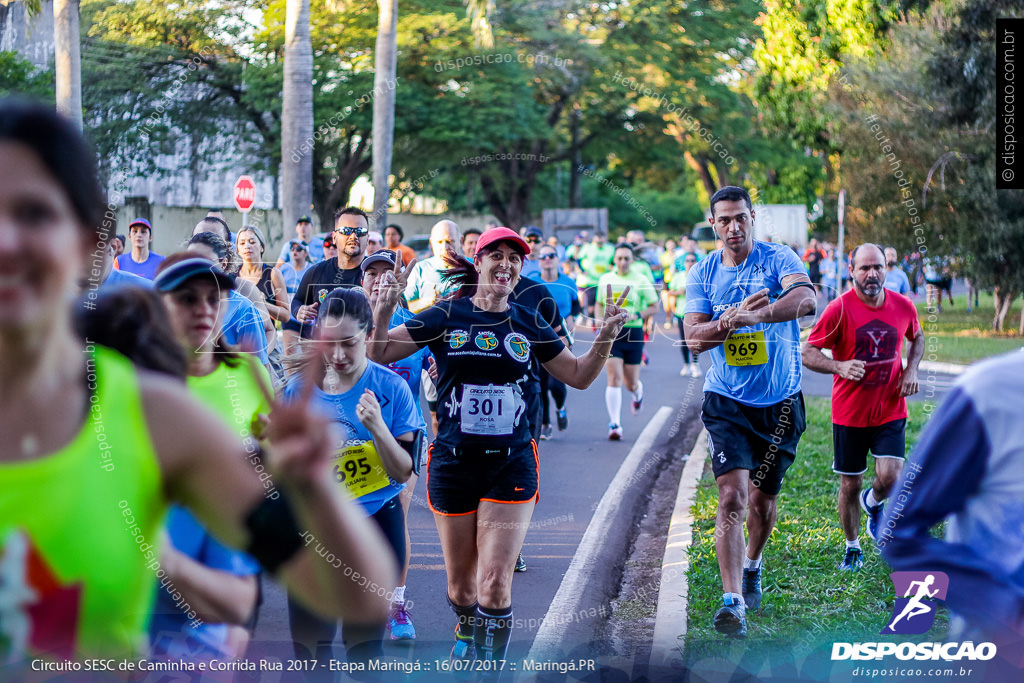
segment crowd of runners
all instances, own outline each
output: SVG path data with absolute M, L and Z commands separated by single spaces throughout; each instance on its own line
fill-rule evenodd
M 906 397 L 917 392 L 924 337 L 909 291 L 918 275 L 899 277 L 895 251 L 864 243 L 849 253 L 849 289 L 827 294 L 830 252 L 813 241 L 807 252 L 753 238 L 754 208 L 742 187 L 722 187 L 709 201 L 718 247 L 708 252 L 690 238 L 651 245 L 639 230 L 612 244 L 603 233 L 581 233 L 565 246 L 536 227 L 469 229 L 443 219 L 430 230 L 430 257 L 418 259 L 397 224 L 373 233 L 366 213 L 351 206 L 338 211 L 326 236 L 304 215 L 276 257 L 258 226 L 233 231 L 215 211 L 199 222 L 180 251 L 161 257 L 149 249 L 156 226 L 144 218 L 132 221 L 123 240 L 98 184 L 93 153 L 71 125 L 43 107 L 0 102 L 0 443 L 0 652 L 9 663 L 36 653 L 58 658 L 140 655 L 192 659 L 242 656 L 257 619 L 261 571 L 287 586 L 290 629 L 298 657 L 331 660 L 339 619 L 347 658 L 358 662 L 381 656 L 383 641 L 416 639 L 405 586 L 411 548 L 406 518 L 420 476 L 441 538 L 454 631 L 451 659 L 504 660 L 513 627 L 512 573 L 527 569 L 521 550 L 537 498 L 540 444 L 571 424 L 568 388 L 585 390 L 604 372 L 609 440 L 621 440 L 622 386 L 634 414 L 643 410 L 645 345 L 660 328 L 677 338 L 683 376 L 699 377 L 706 359 L 702 415 L 719 496 L 715 539 L 723 596 L 712 623 L 723 635 L 742 636 L 762 600 L 763 556 L 776 521 L 778 497 L 805 427 L 800 368 L 833 374 L 834 470 L 839 476 L 837 511 L 847 541 L 836 568 L 850 572 L 861 568 L 860 511 L 872 540 L 893 536 L 891 558 L 906 568 L 941 551 L 919 537 L 936 518 L 931 509 L 885 528 L 884 505 L 905 476 Z M 1000 614 L 1004 626 L 1023 614 L 1019 572 L 987 555 L 978 528 L 960 525 L 960 542 L 979 549 L 973 566 L 1001 573 L 1016 602 Z M 976 393 L 964 393 L 952 409 L 977 422 L 999 419 Z M 959 497 L 965 506 L 987 475 L 962 458 L 950 467 L 975 485 Z M 977 438 L 963 447 L 1003 462 L 1019 458 Z M 943 268 L 925 263 L 921 277 L 941 297 Z M 875 461 L 873 483 L 863 487 L 869 452 Z M 968 520 L 983 527 L 987 513 L 974 506 Z M 588 327 L 594 341 L 576 346 L 575 334 Z M 956 576 L 956 561 L 945 557 L 945 570 Z

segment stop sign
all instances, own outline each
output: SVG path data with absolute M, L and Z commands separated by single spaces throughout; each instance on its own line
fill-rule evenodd
M 251 176 L 246 175 L 242 175 L 236 182 L 233 189 L 233 196 L 235 205 L 240 212 L 248 212 L 253 206 L 255 202 L 255 186 Z

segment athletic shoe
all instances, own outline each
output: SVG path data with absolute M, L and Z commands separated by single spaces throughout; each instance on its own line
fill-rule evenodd
M 685 377 L 690 376 L 691 372 L 691 370 L 688 366 L 684 366 L 680 371 L 680 376 Z
M 714 627 L 716 631 L 730 637 L 737 638 L 746 638 L 746 630 L 745 607 L 742 602 L 730 597 L 728 601 L 723 598 L 723 604 L 716 612 L 714 616 Z
M 848 572 L 858 571 L 863 565 L 863 553 L 861 549 L 857 548 L 847 548 L 843 561 L 839 564 L 838 569 L 841 571 L 850 571 Z
M 565 408 L 557 410 L 557 423 L 559 431 L 563 431 L 567 429 L 568 425 L 568 421 L 567 412 Z
M 412 622 L 407 608 L 404 602 L 400 603 L 392 603 L 390 611 L 388 625 L 391 640 L 414 640 L 416 636 L 415 628 Z
M 703 374 L 697 363 L 691 363 L 690 368 L 690 375 L 695 378 L 699 377 Z
M 550 440 L 552 436 L 552 432 L 553 430 L 551 424 L 544 424 L 541 429 L 540 438 L 542 440 Z
M 644 397 L 643 384 L 639 383 L 637 391 L 633 392 L 631 406 L 631 413 L 634 415 L 638 414 L 642 409 Z
M 451 669 L 453 677 L 457 680 L 470 680 L 473 675 L 470 670 L 471 663 L 475 658 L 475 648 L 473 636 L 465 637 L 461 636 L 458 631 L 458 626 L 456 626 L 455 641 L 449 657 L 450 662 L 457 663 Z
M 613 423 L 609 425 L 609 432 L 608 439 L 612 441 L 618 441 L 622 439 L 623 433 L 621 427 L 617 424 Z
M 642 365 L 644 366 L 648 366 L 650 362 L 650 359 L 646 351 L 642 351 Z
M 663 325 L 664 329 L 668 330 L 672 329 L 673 325 L 674 324 L 670 321 L 666 321 Z
M 522 573 L 527 571 L 527 565 L 523 557 L 522 552 L 520 552 L 515 563 L 514 572 L 518 573 Z
M 756 569 L 743 569 L 742 588 L 742 593 L 746 607 L 751 610 L 757 610 L 760 605 L 762 597 L 761 582 L 761 566 Z
M 865 522 L 868 535 L 875 541 L 878 542 L 878 530 L 880 526 L 884 504 L 879 504 L 872 506 L 867 505 L 867 495 L 873 489 L 869 488 L 863 490 L 860 494 L 859 498 L 860 506 L 866 514 L 866 518 Z

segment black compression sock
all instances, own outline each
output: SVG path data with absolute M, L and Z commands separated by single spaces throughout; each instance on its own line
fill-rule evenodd
M 507 649 L 512 631 L 513 621 L 513 612 L 511 607 L 494 609 L 478 606 L 476 610 L 476 627 L 474 635 L 477 655 L 478 659 L 495 661 L 505 659 Z
M 474 635 L 474 626 L 478 604 L 475 602 L 468 606 L 461 606 L 452 601 L 450 597 L 446 596 L 450 607 L 454 611 L 458 618 L 458 635 L 464 639 L 472 639 Z

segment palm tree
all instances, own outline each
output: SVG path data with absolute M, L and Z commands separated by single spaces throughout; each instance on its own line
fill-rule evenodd
M 55 69 L 56 106 L 59 112 L 71 119 L 79 130 L 83 129 L 79 16 L 80 0 L 54 0 L 53 7 L 54 19 Z
M 57 110 L 73 121 L 79 130 L 83 129 L 81 86 L 81 70 L 79 12 L 79 0 L 53 0 L 55 59 L 55 90 Z M 42 12 L 42 0 L 23 0 L 28 17 L 36 16 Z M 0 0 L 0 4 L 9 5 L 14 0 Z
M 284 64 L 282 123 L 282 150 L 281 165 L 283 224 L 286 231 L 295 224 L 299 216 L 308 212 L 312 204 L 312 152 L 301 153 L 304 142 L 313 140 L 313 60 L 310 29 L 310 0 L 286 0 L 286 34 Z M 321 226 L 328 230 L 334 226 Z
M 396 77 L 398 0 L 378 0 L 379 11 L 375 55 L 375 82 L 372 138 L 373 144 L 374 225 L 382 232 L 387 223 L 387 212 L 390 189 L 389 181 L 393 148 Z
M 396 77 L 398 0 L 378 0 L 378 30 L 376 42 L 374 104 L 372 137 L 373 145 L 374 224 L 382 231 L 387 224 L 387 210 L 390 193 L 389 183 L 394 137 L 394 121 Z M 465 0 L 477 48 L 493 48 L 493 35 L 488 17 L 494 15 L 494 0 Z

